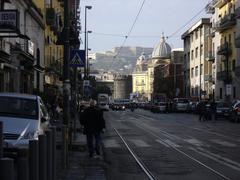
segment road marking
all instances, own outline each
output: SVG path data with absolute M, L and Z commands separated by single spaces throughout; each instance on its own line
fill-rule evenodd
M 177 148 L 182 147 L 168 139 L 165 140 L 163 140 L 164 142 L 173 147 Z
M 237 147 L 237 145 L 226 141 L 224 141 L 217 139 L 211 139 L 210 141 L 217 144 L 228 147 Z
M 122 147 L 120 145 L 116 140 L 112 139 L 106 139 L 108 140 L 104 140 L 103 143 L 106 148 L 117 148 Z
M 184 141 L 196 146 L 203 146 L 203 143 L 200 141 L 196 139 L 192 138 L 193 139 L 183 139 Z
M 200 148 L 197 149 L 193 148 L 188 148 L 202 155 L 203 156 L 204 156 L 217 162 L 221 164 L 231 168 L 235 170 L 240 171 L 240 165 L 239 163 L 229 159 L 216 154 L 214 154 L 204 149 Z
M 149 147 L 151 146 L 144 141 L 139 139 L 131 139 L 130 141 L 136 145 L 138 147 Z
M 164 145 L 164 146 L 169 148 L 170 146 L 164 142 L 158 139 L 156 139 L 156 143 L 157 142 L 163 145 Z

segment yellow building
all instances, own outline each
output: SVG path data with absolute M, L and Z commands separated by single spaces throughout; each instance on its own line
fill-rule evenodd
M 57 91 L 61 86 L 62 88 L 61 77 L 62 71 L 63 57 L 64 55 L 63 50 L 63 46 L 61 45 L 57 45 L 58 36 L 62 30 L 63 28 L 63 20 L 64 14 L 63 1 L 55 0 L 49 1 L 49 3 L 46 1 L 33 0 L 41 10 L 43 12 L 45 21 L 45 46 L 44 59 L 45 69 L 44 86 L 44 90 L 47 94 L 50 91 Z
M 149 89 L 148 84 L 148 62 L 147 62 L 148 60 L 145 55 L 144 52 L 137 60 L 136 67 L 134 72 L 132 75 L 132 92 L 137 95 L 139 101 L 147 101 L 148 99 Z
M 235 45 L 236 29 L 236 19 L 235 15 L 236 5 L 236 0 L 216 0 L 212 2 L 215 9 L 215 15 L 218 15 L 217 21 L 215 23 L 215 27 L 217 31 L 220 35 L 220 46 L 217 47 L 217 56 L 218 54 L 217 63 L 217 74 L 218 86 L 219 90 L 217 95 L 218 99 L 222 99 L 229 100 L 237 98 L 239 89 L 239 82 L 238 78 L 235 74 L 235 69 L 237 65 L 237 50 Z

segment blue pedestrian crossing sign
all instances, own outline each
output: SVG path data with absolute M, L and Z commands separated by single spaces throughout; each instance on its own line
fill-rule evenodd
M 70 59 L 69 66 L 74 67 L 85 67 L 85 58 L 86 60 L 85 56 L 86 58 L 85 54 L 85 50 L 73 49 L 71 49 L 70 54 Z

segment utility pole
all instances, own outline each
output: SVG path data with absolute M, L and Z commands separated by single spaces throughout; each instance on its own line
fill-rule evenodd
M 62 133 L 63 140 L 62 143 L 63 143 L 62 148 L 62 163 L 64 170 L 68 165 L 68 145 L 69 140 L 68 136 L 69 118 L 69 103 L 70 89 L 69 70 L 69 53 L 70 49 L 69 34 L 69 27 L 70 29 L 69 20 L 69 2 L 68 0 L 64 0 L 64 30 L 65 34 L 64 41 L 64 56 L 63 75 L 63 126 L 66 128 L 63 128 Z

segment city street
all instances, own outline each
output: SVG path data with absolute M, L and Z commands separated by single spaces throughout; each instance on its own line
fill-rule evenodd
M 199 122 L 197 115 L 181 113 L 161 114 L 154 114 L 148 111 L 138 109 L 133 112 L 128 110 L 124 111 L 110 111 L 105 113 L 105 117 L 107 125 L 107 130 L 103 137 L 104 152 L 106 161 L 108 166 L 108 179 L 156 179 L 173 180 L 177 179 L 192 180 L 202 179 L 209 180 L 226 179 L 237 180 L 240 176 L 240 124 L 231 123 L 225 120 Z

